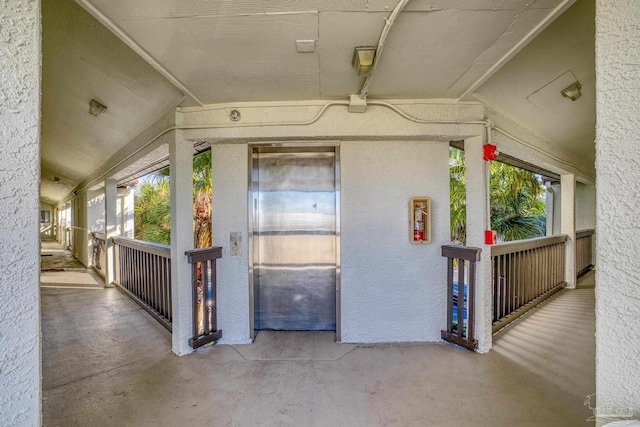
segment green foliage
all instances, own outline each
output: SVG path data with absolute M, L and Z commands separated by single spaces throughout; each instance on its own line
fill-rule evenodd
M 170 204 L 169 181 L 169 169 L 165 168 L 153 174 L 152 178 L 146 181 L 137 189 L 135 199 L 135 238 L 142 240 L 166 244 L 170 244 Z M 211 200 L 212 186 L 211 163 L 211 152 L 207 151 L 194 157 L 193 164 L 194 199 L 194 246 L 198 248 L 211 246 Z
M 490 166 L 490 184 L 491 228 L 497 232 L 500 241 L 518 240 L 542 236 L 546 235 L 546 213 L 545 204 L 542 200 L 544 189 L 540 177 L 534 173 L 499 162 L 493 161 Z M 466 187 L 465 183 L 466 171 L 464 160 L 464 152 L 451 147 L 449 160 L 450 170 L 451 221 L 451 240 L 457 244 L 466 244 Z
M 491 211 L 491 228 L 496 231 L 500 239 L 504 241 L 511 241 L 543 236 L 546 234 L 546 213 L 545 204 L 542 200 L 544 193 L 544 188 L 539 176 L 531 172 L 502 163 L 493 161 L 490 167 L 491 182 L 490 187 Z
M 149 180 L 144 182 L 136 191 L 134 208 L 135 230 L 135 239 L 165 244 L 170 244 L 170 189 L 168 177 L 160 174 L 156 174 Z
M 202 248 L 212 246 L 212 166 L 211 151 L 207 151 L 194 157 L 193 168 L 194 196 L 194 242 L 195 248 Z
M 464 151 L 450 147 L 450 156 L 449 160 L 450 174 L 450 195 L 451 235 L 451 239 L 454 244 L 465 244 L 466 240 L 466 170 L 464 160 Z

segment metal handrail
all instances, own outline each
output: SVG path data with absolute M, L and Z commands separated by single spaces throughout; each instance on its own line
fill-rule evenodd
M 92 238 L 99 239 L 97 240 L 102 240 L 106 241 L 106 235 L 103 233 L 95 232 L 91 232 L 91 234 Z
M 566 242 L 569 236 L 562 234 L 559 235 L 549 236 L 508 242 L 496 244 L 491 246 L 491 256 L 493 257 L 501 255 L 529 250 Z
M 580 238 L 587 237 L 591 236 L 595 234 L 595 230 L 593 229 L 586 229 L 582 230 L 576 231 L 576 239 Z
M 160 256 L 166 258 L 171 258 L 171 249 L 170 245 L 161 244 L 157 243 L 127 238 L 119 236 L 115 236 L 110 239 L 115 243 L 115 244 L 137 250 Z

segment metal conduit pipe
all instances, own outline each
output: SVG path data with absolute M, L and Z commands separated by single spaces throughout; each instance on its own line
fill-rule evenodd
M 247 123 L 238 123 L 211 125 L 177 125 L 168 127 L 157 134 L 133 152 L 105 171 L 99 176 L 80 189 L 73 190 L 78 193 L 85 190 L 98 181 L 105 178 L 108 174 L 131 158 L 139 153 L 150 145 L 169 132 L 177 130 L 195 130 L 220 129 L 238 127 L 263 127 L 286 126 L 307 126 L 316 123 L 330 107 L 340 105 L 345 106 L 349 106 L 349 101 L 332 101 L 323 105 L 315 116 L 309 120 L 298 122 Z M 475 124 L 483 124 L 487 130 L 487 140 L 490 144 L 492 140 L 491 130 L 494 130 L 523 145 L 530 148 L 539 153 L 549 157 L 561 163 L 575 168 L 588 176 L 592 176 L 578 166 L 570 162 L 564 161 L 496 127 L 492 127 L 489 119 L 483 120 L 461 120 L 457 121 L 437 120 L 427 120 L 418 118 L 407 113 L 389 102 L 376 100 L 370 100 L 368 104 L 381 106 L 390 109 L 406 120 L 416 123 L 423 124 L 448 124 L 452 125 Z
M 318 121 L 329 107 L 336 105 L 349 105 L 349 101 L 332 101 L 322 106 L 317 114 L 310 120 L 301 122 L 283 122 L 261 123 L 239 123 L 215 125 L 177 125 L 171 126 L 161 131 L 133 152 L 108 169 L 99 176 L 94 179 L 82 188 L 75 190 L 77 192 L 83 191 L 90 187 L 93 183 L 102 179 L 112 171 L 143 150 L 163 136 L 168 133 L 175 130 L 199 130 L 242 127 L 262 127 L 285 126 L 294 126 L 298 125 L 303 126 L 310 125 Z
M 176 130 L 195 130 L 218 129 L 238 127 L 263 127 L 286 126 L 305 126 L 310 125 L 316 122 L 322 117 L 329 107 L 339 105 L 348 106 L 350 101 L 332 101 L 323 105 L 317 114 L 309 120 L 298 122 L 247 123 L 239 123 L 212 125 L 177 125 L 166 128 L 157 134 L 136 150 L 118 162 L 82 188 L 74 190 L 78 192 L 83 191 L 90 187 L 93 183 L 102 179 L 112 171 L 143 150 L 161 137 L 170 132 Z M 485 121 L 449 121 L 427 120 L 420 119 L 410 115 L 400 109 L 394 105 L 384 101 L 370 101 L 370 105 L 379 105 L 390 109 L 409 121 L 424 124 L 485 124 Z
M 377 105 L 385 107 L 395 112 L 399 115 L 407 120 L 417 123 L 422 124 L 478 124 L 487 125 L 487 120 L 477 120 L 473 121 L 465 120 L 450 121 L 442 120 L 428 120 L 420 119 L 410 115 L 391 103 L 384 101 L 374 100 L 370 100 L 366 102 L 369 105 Z
M 375 71 L 380 60 L 385 43 L 390 30 L 394 23 L 397 16 L 408 3 L 411 0 L 400 0 L 387 19 L 385 19 L 385 25 L 382 30 L 380 38 L 378 42 L 373 64 L 368 76 L 367 76 L 360 92 L 360 96 L 363 100 L 367 98 L 368 90 Z
M 485 169 L 484 180 L 484 185 L 486 194 L 485 199 L 485 209 L 486 209 L 484 222 L 485 224 L 485 230 L 492 230 L 491 223 L 491 206 L 490 183 L 491 174 L 490 169 L 490 165 L 489 163 Z M 488 145 L 493 145 L 491 130 L 491 119 L 486 119 L 486 134 L 487 132 L 486 140 Z

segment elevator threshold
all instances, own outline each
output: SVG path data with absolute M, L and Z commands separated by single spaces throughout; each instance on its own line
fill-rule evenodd
M 241 345 L 233 346 L 246 360 L 283 361 L 327 361 L 338 360 L 355 349 L 358 345 L 335 343 L 335 332 L 331 331 L 274 331 L 260 330 L 257 334 L 253 344 Z

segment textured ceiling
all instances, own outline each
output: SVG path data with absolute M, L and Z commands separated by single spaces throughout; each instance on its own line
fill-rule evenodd
M 386 18 L 398 2 L 374 0 L 259 1 L 143 0 L 82 0 L 116 30 L 121 32 L 156 61 L 202 103 L 343 98 L 359 90 L 363 82 L 350 67 L 354 46 L 376 45 Z M 421 98 L 458 98 L 473 84 L 551 14 L 562 0 L 445 0 L 435 1 L 413 0 L 399 16 L 389 36 L 385 52 L 370 90 L 370 97 Z M 312 53 L 296 53 L 296 40 L 316 40 L 318 48 Z
M 228 102 L 323 99 L 343 99 L 360 90 L 363 81 L 350 66 L 354 46 L 376 45 L 385 21 L 397 0 L 291 0 L 247 1 L 225 0 L 50 0 L 43 3 L 43 62 L 42 197 L 57 201 L 163 113 L 181 101 L 183 93 L 192 95 L 188 105 Z M 369 93 L 370 98 L 403 98 L 460 99 L 479 88 L 479 93 L 501 108 L 511 111 L 525 124 L 539 128 L 545 117 L 529 114 L 524 105 L 532 91 L 529 86 L 540 87 L 555 77 L 551 69 L 539 71 L 542 76 L 526 75 L 526 91 L 511 87 L 526 63 L 507 73 L 503 65 L 561 12 L 572 0 L 412 0 L 399 16 L 390 34 Z M 547 41 L 534 40 L 542 51 L 558 52 L 543 61 L 561 61 L 564 50 Z M 108 106 L 108 111 L 96 118 L 88 114 L 88 101 L 93 98 Z M 577 126 L 561 136 L 566 144 L 583 141 L 585 131 Z M 316 50 L 310 53 L 297 53 L 295 40 L 316 40 Z M 578 66 L 569 66 L 585 85 L 590 83 Z M 562 131 L 557 127 L 543 134 L 553 141 Z M 496 70 L 500 73 L 481 86 Z M 52 182 L 55 176 L 61 178 L 59 185 Z M 568 65 L 557 66 L 565 71 Z
M 595 157 L 595 72 L 594 51 L 595 29 L 595 2 L 588 0 L 580 0 L 573 5 L 486 82 L 477 92 L 481 99 L 497 106 L 517 121 L 525 125 L 552 143 L 557 144 L 587 164 L 593 164 Z M 575 102 L 563 97 L 559 92 L 574 80 L 573 75 L 582 84 L 582 97 Z
M 57 201 L 64 197 L 84 178 L 91 173 L 166 110 L 177 104 L 182 98 L 182 93 L 178 90 L 112 33 L 99 23 L 77 4 L 68 0 L 49 0 L 42 3 L 43 50 L 42 139 L 41 149 L 42 165 L 41 197 L 47 201 Z M 106 105 L 109 109 L 97 118 L 89 114 L 89 101 L 93 98 Z M 55 176 L 59 178 L 58 184 L 54 180 Z

